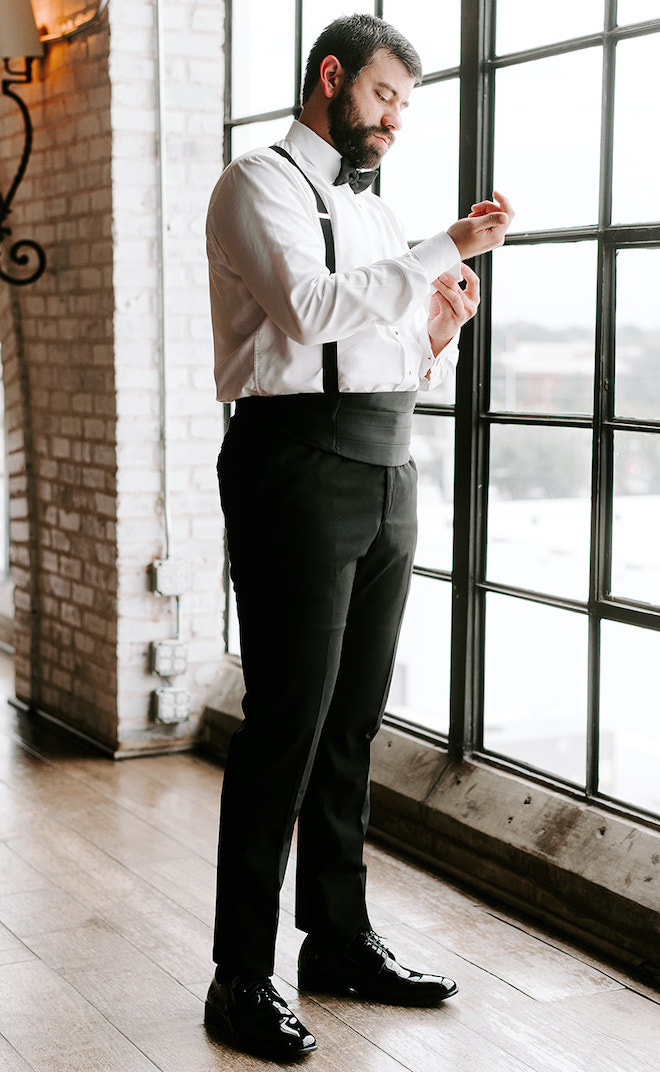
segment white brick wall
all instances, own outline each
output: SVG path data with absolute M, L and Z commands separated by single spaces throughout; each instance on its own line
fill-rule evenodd
M 221 520 L 214 464 L 222 434 L 222 413 L 214 398 L 203 224 L 209 195 L 221 166 L 223 55 L 223 7 L 221 1 L 163 0 L 166 84 L 163 91 L 167 192 L 165 347 L 160 336 L 158 185 L 155 3 L 151 0 L 111 0 L 102 29 L 50 48 L 32 86 L 23 88 L 35 125 L 34 153 L 12 217 L 16 233 L 38 239 L 46 248 L 49 266 L 41 281 L 0 298 L 0 332 L 5 380 L 12 508 L 12 552 L 16 599 L 17 694 L 120 752 L 160 746 L 161 741 L 185 742 L 193 734 L 222 650 Z M 165 554 L 161 421 L 164 412 L 167 441 L 172 555 L 191 562 L 191 583 L 181 602 L 182 636 L 188 646 L 189 672 L 175 682 L 191 690 L 193 716 L 190 725 L 166 730 L 150 721 L 150 692 L 162 682 L 148 672 L 149 642 L 175 636 L 175 600 L 153 596 L 148 585 L 148 564 Z M 52 32 L 60 18 L 89 8 L 82 4 L 34 0 L 37 21 Z M 161 395 L 161 363 L 165 355 L 168 392 L 164 407 Z
M 120 610 L 118 656 L 121 719 L 128 719 L 127 746 L 142 735 L 141 715 L 149 641 L 175 636 L 175 600 L 156 597 L 147 590 L 146 566 L 166 553 L 160 434 L 161 402 L 159 387 L 163 358 L 168 389 L 165 408 L 172 557 L 184 557 L 192 566 L 191 586 L 181 599 L 182 635 L 188 646 L 189 672 L 175 683 L 189 687 L 195 714 L 203 708 L 208 677 L 213 676 L 221 651 L 222 604 L 221 581 L 221 521 L 214 469 L 222 431 L 222 414 L 214 399 L 203 224 L 209 195 L 220 168 L 222 123 L 222 5 L 170 0 L 163 5 L 165 86 L 163 90 L 167 226 L 166 256 L 165 348 L 160 339 L 158 279 L 159 233 L 158 222 L 155 7 L 150 3 L 113 0 L 111 50 L 115 256 L 115 341 L 117 397 L 118 491 L 118 553 Z M 195 535 L 195 526 L 203 524 L 203 536 Z M 128 57 L 139 56 L 139 65 L 127 61 Z M 147 677 L 149 692 L 155 679 Z

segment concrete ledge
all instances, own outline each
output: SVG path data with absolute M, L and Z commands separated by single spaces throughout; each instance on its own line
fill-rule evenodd
M 223 760 L 226 756 L 230 738 L 243 716 L 241 702 L 245 692 L 240 659 L 231 655 L 225 655 L 214 683 L 209 692 L 206 706 L 202 716 L 199 732 L 198 742 Z
M 424 858 L 429 865 L 470 883 L 481 891 L 593 945 L 615 959 L 657 979 L 660 975 L 660 832 L 478 761 L 451 762 L 443 750 L 385 725 L 374 742 L 372 768 L 372 827 L 401 848 Z
M 384 726 L 373 743 L 371 832 L 423 860 L 431 868 L 450 875 L 503 902 L 598 949 L 657 982 L 660 977 L 660 831 L 477 761 L 452 762 L 444 750 L 391 727 Z M 226 657 L 202 721 L 201 742 L 216 755 L 224 758 L 229 739 L 241 716 L 242 678 L 239 659 Z

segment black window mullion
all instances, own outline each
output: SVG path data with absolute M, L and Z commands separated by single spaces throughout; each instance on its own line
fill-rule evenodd
M 303 66 L 305 59 L 302 54 L 302 33 L 303 11 L 303 0 L 296 0 L 295 13 L 295 27 L 294 32 L 295 40 L 294 55 L 295 59 L 294 64 L 294 85 L 293 90 L 294 110 L 296 119 L 300 112 L 300 96 L 304 71 Z
M 482 348 L 483 307 L 478 321 L 472 321 L 462 329 L 456 383 L 453 571 L 452 576 L 452 626 L 449 749 L 457 757 L 474 749 L 479 733 L 481 662 L 479 657 L 483 650 L 483 599 L 475 587 L 479 572 L 480 522 L 484 517 L 479 475 L 483 455 L 480 443 L 480 352 Z M 485 0 L 462 0 L 459 179 L 459 215 L 466 215 L 477 199 L 482 183 L 483 160 L 482 137 L 485 105 L 481 75 L 487 5 Z
M 605 0 L 605 31 L 614 31 L 617 25 L 617 14 L 618 0 Z
M 613 494 L 613 433 L 606 423 L 613 415 L 614 367 L 615 250 L 605 239 L 611 223 L 612 192 L 613 182 L 614 103 L 616 40 L 606 34 L 616 26 L 616 0 L 606 0 L 603 52 L 600 172 L 598 221 L 599 225 L 598 254 L 593 436 L 592 443 L 592 508 L 589 604 L 586 764 L 585 785 L 587 797 L 593 797 L 598 793 L 600 754 L 601 610 L 603 598 L 610 585 Z
M 594 409 L 592 455 L 591 549 L 590 554 L 587 710 L 586 787 L 587 796 L 593 796 L 597 792 L 599 777 L 600 734 L 599 729 L 600 701 L 600 607 L 604 591 L 609 586 L 611 538 L 611 507 L 612 435 L 604 420 L 608 412 L 612 356 L 611 332 L 612 328 L 612 306 L 608 299 L 612 287 L 611 254 L 602 238 L 599 241 L 599 260 L 597 282 L 598 305 L 596 316 L 596 367 L 594 379 Z
M 475 432 L 477 449 L 476 456 L 474 497 L 476 504 L 476 514 L 473 524 L 474 553 L 473 596 L 474 601 L 470 680 L 472 703 L 469 746 L 472 752 L 483 748 L 486 626 L 486 589 L 488 510 L 491 424 L 485 415 L 490 411 L 491 397 L 492 299 L 492 253 L 479 258 L 475 266 L 481 282 L 482 301 L 478 320 L 475 326 L 477 372 L 473 390 Z M 474 201 L 491 196 L 494 183 L 495 71 L 487 62 L 495 55 L 496 31 L 496 3 L 486 2 L 483 6 L 483 25 L 475 75 L 479 86 L 481 111 L 476 118 L 481 156 L 478 162 L 478 184 Z M 464 208 L 468 213 L 471 202 Z
M 223 109 L 224 113 L 223 148 L 223 163 L 225 167 L 230 163 L 232 156 L 232 139 L 231 134 L 232 128 L 231 124 L 232 114 L 232 75 L 233 53 L 232 27 L 233 23 L 232 14 L 233 0 L 226 0 L 225 7 L 225 62 L 224 93 Z

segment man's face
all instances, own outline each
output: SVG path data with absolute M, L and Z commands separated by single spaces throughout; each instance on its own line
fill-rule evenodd
M 358 168 L 376 168 L 394 140 L 394 132 L 400 129 L 402 124 L 402 112 L 408 105 L 409 98 L 415 83 L 402 62 L 382 48 L 375 55 L 369 65 L 362 70 L 355 81 L 349 84 L 345 79 L 328 105 L 328 130 L 334 146 Z

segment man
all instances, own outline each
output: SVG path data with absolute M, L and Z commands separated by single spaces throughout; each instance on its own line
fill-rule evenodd
M 301 116 L 280 145 L 248 153 L 226 168 L 211 198 L 207 229 L 218 399 L 238 402 L 217 464 L 236 594 L 245 682 L 244 721 L 232 739 L 225 772 L 220 829 L 214 977 L 206 1003 L 206 1023 L 248 1051 L 279 1059 L 299 1057 L 316 1048 L 314 1036 L 296 1019 L 272 985 L 280 887 L 297 819 L 296 923 L 307 935 L 300 951 L 298 984 L 302 990 L 354 994 L 370 1000 L 412 1005 L 433 1005 L 457 992 L 454 981 L 402 968 L 372 930 L 366 906 L 363 849 L 369 810 L 369 749 L 382 717 L 409 583 L 416 535 L 414 463 L 409 458 L 410 427 L 417 390 L 431 388 L 453 370 L 457 351 L 450 341 L 479 306 L 479 278 L 460 261 L 501 245 L 513 212 L 504 197 L 476 205 L 471 215 L 409 251 L 400 224 L 379 198 L 363 189 L 364 169 L 377 167 L 392 143 L 421 72 L 418 55 L 404 37 L 377 17 L 358 15 L 336 20 L 321 34 L 308 59 Z

